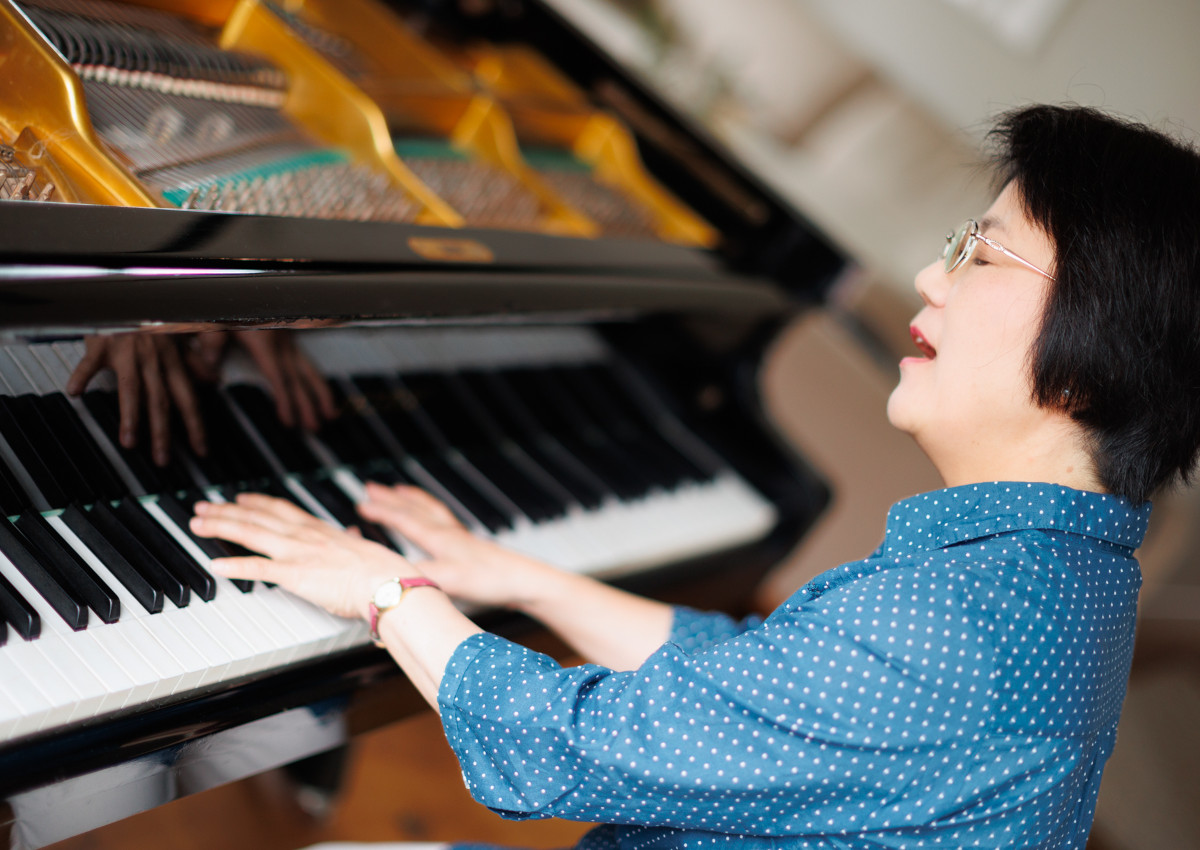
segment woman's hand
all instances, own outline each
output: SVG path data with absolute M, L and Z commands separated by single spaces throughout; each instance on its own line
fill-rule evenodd
M 380 545 L 326 523 L 285 500 L 258 494 L 240 494 L 235 503 L 197 503 L 190 529 L 199 536 L 223 538 L 260 553 L 263 557 L 236 557 L 213 560 L 212 569 L 223 576 L 273 582 L 339 616 L 366 619 L 371 596 L 378 587 L 391 578 L 421 575 L 406 559 Z
M 179 411 L 190 445 L 197 454 L 204 455 L 206 451 L 205 433 L 192 383 L 174 338 L 168 335 L 134 333 L 87 337 L 85 353 L 68 381 L 67 392 L 73 395 L 81 394 L 90 380 L 103 368 L 111 368 L 116 375 L 120 416 L 119 439 L 122 446 L 131 450 L 137 443 L 139 426 L 144 421 L 148 429 L 152 457 L 159 466 L 166 466 L 169 460 L 172 401 Z
M 366 519 L 391 527 L 430 556 L 429 560 L 420 562 L 420 571 L 434 580 L 451 596 L 472 603 L 492 607 L 523 608 L 539 589 L 545 589 L 547 582 L 563 574 L 555 568 L 472 535 L 442 502 L 420 488 L 402 485 L 391 487 L 371 482 L 366 485 L 367 500 L 359 505 L 359 512 Z
M 431 556 L 420 564 L 421 572 L 434 580 L 451 596 L 480 605 L 515 608 L 545 624 L 586 658 L 613 669 L 634 669 L 668 638 L 674 615 L 671 606 L 625 592 L 582 575 L 566 572 L 473 536 L 440 501 L 418 488 L 406 486 L 387 487 L 372 483 L 367 485 L 367 500 L 358 507 L 363 517 L 392 527 Z

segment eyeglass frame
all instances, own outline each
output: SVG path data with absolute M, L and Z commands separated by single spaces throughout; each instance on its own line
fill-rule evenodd
M 1052 281 L 1056 280 L 1052 275 L 993 240 L 979 232 L 979 222 L 973 219 L 967 219 L 959 228 L 949 233 L 942 251 L 942 258 L 946 274 L 950 274 L 973 256 L 976 242 L 982 242 L 987 246 L 1016 261 Z M 966 245 L 952 264 L 950 250 L 955 243 L 955 237 L 961 232 L 967 232 L 964 241 Z

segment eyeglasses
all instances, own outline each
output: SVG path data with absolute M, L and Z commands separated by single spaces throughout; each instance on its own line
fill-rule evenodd
M 968 260 L 972 255 L 978 242 L 980 242 L 1053 281 L 1054 277 L 1044 270 L 1014 253 L 999 243 L 980 234 L 978 222 L 970 218 L 955 231 L 947 235 L 942 254 L 945 270 L 948 275 Z

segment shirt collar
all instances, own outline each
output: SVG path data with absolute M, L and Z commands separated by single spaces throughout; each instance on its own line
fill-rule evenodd
M 1072 489 L 1060 485 L 1024 482 L 995 482 L 964 485 L 920 494 L 898 502 L 889 510 L 885 538 L 877 554 L 886 556 L 942 548 L 986 536 L 1020 530 L 1055 530 L 1079 534 L 1134 549 L 1140 546 L 1145 534 L 1151 507 L 1149 501 L 1137 507 L 1122 497 Z

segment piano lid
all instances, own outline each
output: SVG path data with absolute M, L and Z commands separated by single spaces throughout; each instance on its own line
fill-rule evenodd
M 59 308 L 44 309 L 50 281 L 63 284 L 61 323 L 91 314 L 101 326 L 179 320 L 168 309 L 106 310 L 146 291 L 130 284 L 129 268 L 281 270 L 290 294 L 324 272 L 391 272 L 398 292 L 446 281 L 446 298 L 379 298 L 341 312 L 303 296 L 311 315 L 369 318 L 446 317 L 463 301 L 464 279 L 512 294 L 510 302 L 470 289 L 495 313 L 639 314 L 681 309 L 695 293 L 699 310 L 769 312 L 783 303 L 762 281 L 771 281 L 803 300 L 819 300 L 845 261 L 803 217 L 735 163 L 721 147 L 643 88 L 554 13 L 538 3 L 506 4 L 503 15 L 479 18 L 433 3 L 444 26 L 421 34 L 411 27 L 416 4 L 313 0 L 284 9 L 271 2 L 1 0 L 0 23 L 7 31 L 21 72 L 6 75 L 0 124 L 0 249 L 11 264 L 92 266 L 118 274 L 9 268 L 2 293 L 20 326 L 51 319 Z M 289 322 L 301 314 L 256 284 L 244 300 L 213 282 L 207 292 L 229 297 L 232 321 Z

